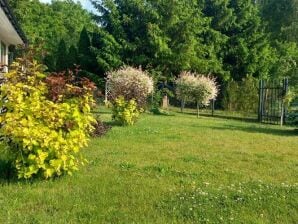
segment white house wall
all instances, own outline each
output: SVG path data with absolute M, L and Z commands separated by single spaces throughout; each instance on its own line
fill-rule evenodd
M 8 44 L 2 40 L 1 39 L 0 37 L 0 65 L 3 65 L 1 66 L 5 65 L 4 70 L 2 71 L 6 72 L 8 71 L 8 67 L 5 66 L 8 66 L 9 61 L 8 50 L 9 52 L 8 45 Z M 6 48 L 5 51 L 6 55 L 5 53 L 4 62 L 3 64 L 2 62 L 2 57 L 1 59 L 2 55 L 2 50 L 1 43 L 4 43 Z

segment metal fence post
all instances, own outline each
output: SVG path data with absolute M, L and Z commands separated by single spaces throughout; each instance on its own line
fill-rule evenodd
M 288 82 L 288 78 L 284 78 L 283 83 L 283 89 L 284 93 L 283 100 L 283 117 L 282 119 L 284 124 L 286 123 L 287 109 L 286 104 L 285 106 L 284 98 L 287 96 L 289 87 L 288 88 L 289 83 Z
M 263 118 L 262 119 L 263 111 L 263 80 L 260 80 L 259 83 L 259 102 L 258 117 L 258 121 L 261 122 L 262 122 Z

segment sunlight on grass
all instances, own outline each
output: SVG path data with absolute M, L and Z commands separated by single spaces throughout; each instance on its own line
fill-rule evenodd
M 90 162 L 71 177 L 66 176 L 50 181 L 17 182 L 0 176 L 0 223 L 194 223 L 293 223 L 297 220 L 298 196 L 298 137 L 292 128 L 266 125 L 201 116 L 198 120 L 195 115 L 173 112 L 173 116 L 156 116 L 145 114 L 135 126 L 129 127 L 114 126 L 106 136 L 92 140 L 89 147 L 82 152 Z M 110 121 L 110 113 L 101 114 L 103 120 Z

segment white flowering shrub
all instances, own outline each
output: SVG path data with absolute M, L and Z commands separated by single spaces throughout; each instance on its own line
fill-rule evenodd
M 205 106 L 209 105 L 210 101 L 213 99 L 215 99 L 218 93 L 218 88 L 215 79 L 209 76 L 205 76 L 194 73 L 188 72 L 182 72 L 178 79 L 176 81 L 176 92 L 177 98 L 185 103 L 186 102 L 196 102 L 199 110 L 199 105 L 205 105 Z
M 218 88 L 214 78 L 213 78 L 209 76 L 198 75 L 197 77 L 196 75 L 196 80 L 195 85 L 192 91 L 192 96 L 199 104 L 207 106 L 210 102 L 210 100 L 215 99 L 218 93 Z
M 176 81 L 176 95 L 178 99 L 184 102 L 192 102 L 194 101 L 193 97 L 192 92 L 195 87 L 196 81 L 197 81 L 197 77 L 193 73 L 189 72 L 182 72 L 179 77 Z
M 111 97 L 112 102 L 113 101 L 122 95 L 126 101 L 134 99 L 139 107 L 143 107 L 146 103 L 147 98 L 153 91 L 153 79 L 144 71 L 131 67 L 124 67 L 118 70 L 107 73 L 107 80 L 110 91 Z

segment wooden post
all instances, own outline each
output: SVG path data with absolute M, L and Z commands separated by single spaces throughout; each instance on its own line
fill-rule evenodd
M 164 109 L 168 109 L 169 105 L 169 99 L 167 93 L 164 97 L 163 95 L 162 104 L 162 108 Z
M 108 84 L 106 79 L 105 86 L 105 105 L 108 101 Z

